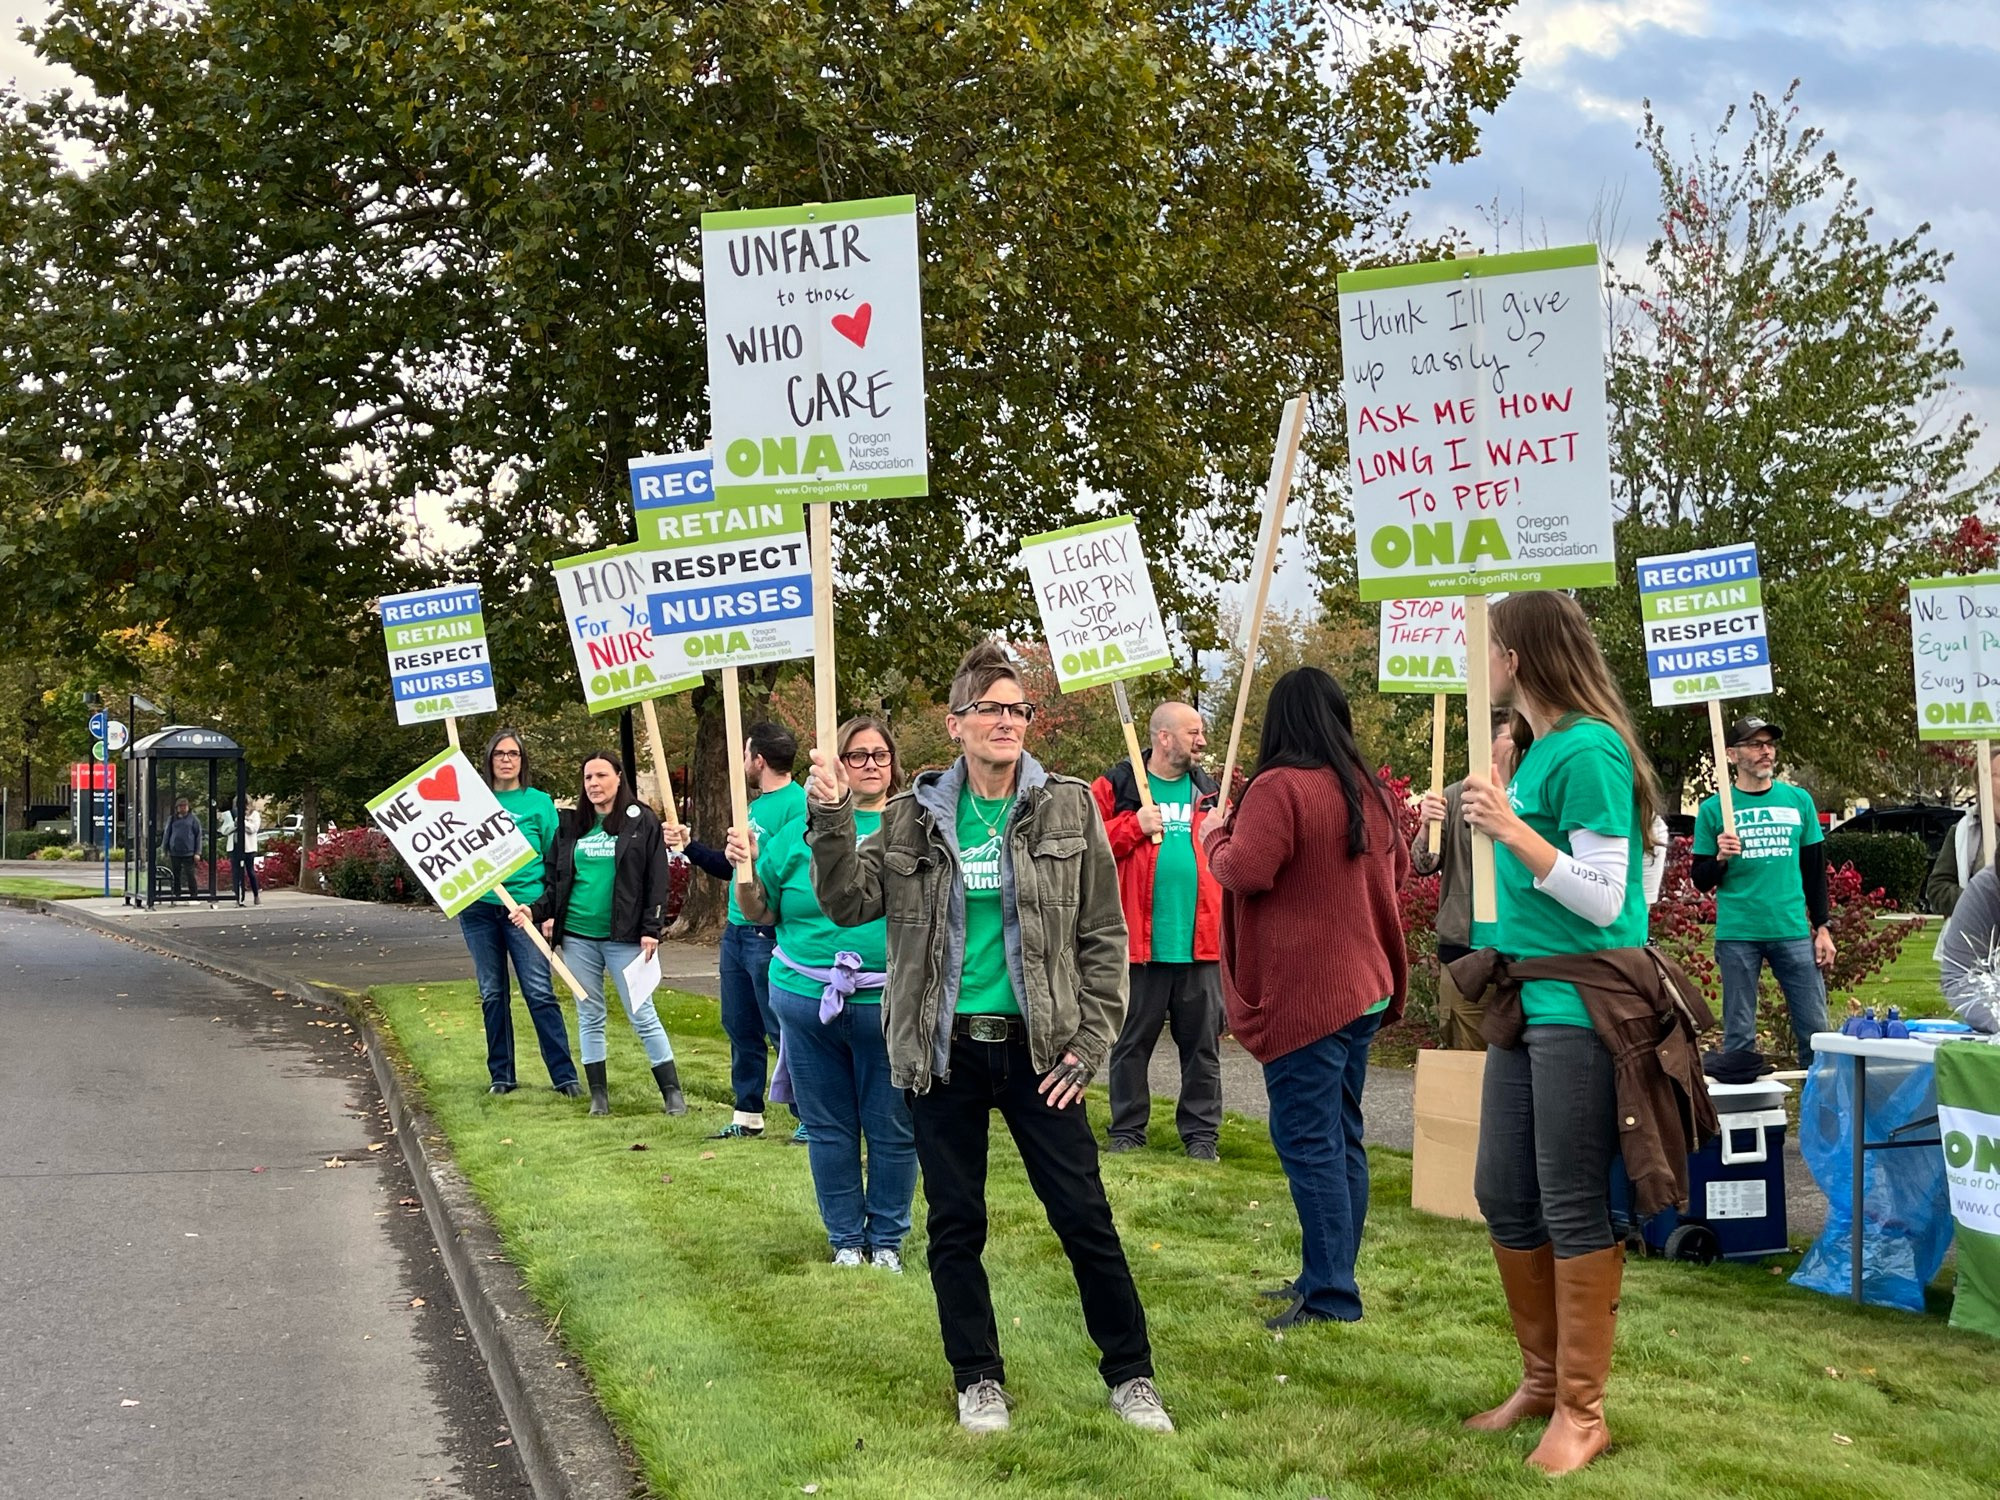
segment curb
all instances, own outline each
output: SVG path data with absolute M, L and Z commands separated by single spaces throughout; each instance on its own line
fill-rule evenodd
M 422 1201 L 425 1216 L 537 1500 L 625 1500 L 650 1493 L 633 1460 L 614 1434 L 576 1357 L 561 1343 L 507 1257 L 495 1227 L 449 1156 L 443 1134 L 422 1107 L 358 995 L 306 982 L 187 943 L 175 944 L 84 912 L 65 910 L 67 902 L 0 897 L 0 904 L 48 915 L 346 1016 L 358 1030 Z

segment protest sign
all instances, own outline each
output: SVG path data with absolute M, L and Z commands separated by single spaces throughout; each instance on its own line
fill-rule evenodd
M 888 499 L 929 493 L 916 199 L 903 197 L 703 214 L 701 229 L 711 417 L 718 493 L 737 501 Z
M 507 877 L 537 859 L 535 848 L 462 752 L 449 747 L 367 803 L 370 815 L 447 916 L 455 916 L 480 897 L 500 889 Z
M 1979 739 L 2000 736 L 2000 573 L 1908 582 L 1919 736 L 1923 740 Z
M 1613 585 L 1615 579 L 1605 394 L 1601 289 L 1596 250 L 1586 246 L 1351 272 L 1338 277 L 1359 595 L 1372 599 Z
M 633 458 L 629 466 L 641 547 L 647 552 L 647 621 L 651 630 L 654 670 L 662 675 L 752 665 L 813 655 L 812 572 L 802 504 L 795 500 L 725 498 L 713 490 L 707 452 Z
M 1950 1324 L 2000 1338 L 2000 1048 L 1955 1042 L 1939 1046 L 1935 1063 L 1939 1141 L 1944 1156 L 1946 1184 L 1955 1225 L 1957 1274 Z
M 468 583 L 384 597 L 379 603 L 398 724 L 407 725 L 453 719 L 466 714 L 496 711 L 497 701 L 478 585 Z
M 1378 652 L 1378 690 L 1384 693 L 1463 694 L 1467 685 L 1466 612 L 1462 596 L 1418 599 L 1388 599 L 1381 601 Z
M 1768 639 L 1756 546 L 1750 543 L 1637 560 L 1640 606 L 1653 706 L 1659 707 L 1767 694 L 1773 690 Z
M 1171 668 L 1172 660 L 1135 522 L 1129 515 L 1085 523 L 1024 539 L 1019 561 L 1029 574 L 1046 633 L 1059 688 L 1066 693 Z
M 655 661 L 648 603 L 650 586 L 650 550 L 641 544 L 631 544 L 558 560 L 552 564 L 587 708 L 592 714 L 622 708 L 698 686 L 701 674 L 678 675 L 662 670 Z

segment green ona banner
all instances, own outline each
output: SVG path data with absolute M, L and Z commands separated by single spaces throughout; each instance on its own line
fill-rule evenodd
M 1958 1278 L 1950 1324 L 2000 1338 L 2000 1046 L 1956 1042 L 1939 1045 L 1936 1063 L 1938 1121 L 1955 1230 Z

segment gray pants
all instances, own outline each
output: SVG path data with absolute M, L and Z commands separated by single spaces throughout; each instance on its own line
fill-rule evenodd
M 1493 1239 L 1507 1250 L 1532 1251 L 1551 1241 L 1558 1260 L 1606 1250 L 1615 1243 L 1609 1208 L 1609 1173 L 1619 1150 L 1614 1072 L 1611 1056 L 1591 1028 L 1568 1025 L 1529 1025 L 1516 1049 L 1487 1048 L 1474 1192 Z
M 1109 1068 L 1110 1136 L 1142 1145 L 1146 1140 L 1152 1099 L 1148 1076 L 1150 1060 L 1164 1024 L 1169 1026 L 1181 1060 L 1181 1085 L 1175 1123 L 1183 1146 L 1218 1141 L 1222 1112 L 1219 1043 L 1224 1017 L 1217 962 L 1187 963 L 1147 963 L 1130 965 L 1130 1000 L 1123 1027 L 1111 1051 Z

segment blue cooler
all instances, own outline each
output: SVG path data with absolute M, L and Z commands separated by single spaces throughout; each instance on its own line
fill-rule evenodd
M 1635 1218 L 1630 1183 L 1621 1162 L 1614 1164 L 1612 1195 L 1613 1227 L 1626 1238 L 1629 1250 L 1704 1263 L 1722 1259 L 1756 1259 L 1788 1250 L 1784 1161 L 1787 1084 L 1768 1078 L 1750 1084 L 1732 1085 L 1708 1081 L 1722 1133 L 1689 1158 L 1689 1207 L 1684 1214 L 1668 1208 L 1639 1223 Z

